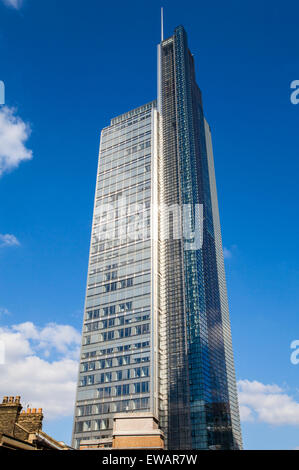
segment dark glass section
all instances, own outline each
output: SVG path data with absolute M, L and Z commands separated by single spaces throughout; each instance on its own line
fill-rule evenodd
M 168 448 L 219 449 L 233 449 L 241 446 L 241 440 L 234 439 L 228 384 L 228 373 L 234 377 L 234 370 L 227 370 L 224 340 L 225 331 L 223 326 L 220 296 L 219 275 L 217 268 L 217 260 L 208 159 L 205 132 L 205 125 L 201 94 L 195 80 L 193 57 L 188 49 L 187 38 L 184 28 L 179 26 L 172 37 L 161 43 L 161 103 L 163 130 L 163 156 L 165 169 L 163 184 L 169 187 L 165 203 L 191 204 L 192 209 L 193 227 L 197 203 L 203 205 L 203 244 L 200 250 L 185 250 L 182 241 L 171 241 L 165 243 L 168 271 L 169 290 L 167 294 L 169 298 L 169 304 L 167 310 L 168 317 L 169 389 L 168 420 L 164 424 L 164 430 L 167 436 Z M 190 421 L 190 431 L 185 431 L 185 426 L 189 426 Z
M 165 300 L 165 309 L 167 313 L 167 366 L 168 388 L 168 413 L 160 419 L 161 425 L 165 432 L 167 449 L 186 449 L 191 448 L 191 440 L 188 375 L 188 368 L 185 301 L 184 286 L 184 268 L 182 262 L 183 251 L 182 240 L 173 238 L 173 229 L 181 223 L 178 213 L 169 213 L 169 218 L 163 222 L 170 227 L 170 234 L 169 239 L 162 240 L 161 261 L 165 268 L 164 290 Z M 161 203 L 168 207 L 181 207 L 181 196 L 180 173 L 177 142 L 177 130 L 175 88 L 175 66 L 173 44 L 172 42 L 162 48 L 162 65 L 161 70 L 162 82 L 163 120 L 162 132 L 163 140 L 163 157 L 161 189 Z

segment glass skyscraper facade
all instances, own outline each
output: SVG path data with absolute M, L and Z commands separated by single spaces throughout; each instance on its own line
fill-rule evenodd
M 165 436 L 166 447 L 170 449 L 241 449 L 242 444 L 226 287 L 211 135 L 209 126 L 204 116 L 201 93 L 196 83 L 193 57 L 188 48 L 186 32 L 180 25 L 171 37 L 161 42 L 158 48 L 158 99 L 113 119 L 110 125 L 102 131 L 96 189 L 81 350 L 73 435 L 73 446 L 78 447 L 81 439 L 101 439 L 111 437 L 114 414 L 121 411 L 150 411 L 157 416 Z

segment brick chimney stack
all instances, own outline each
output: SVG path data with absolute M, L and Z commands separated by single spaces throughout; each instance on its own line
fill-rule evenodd
M 33 433 L 39 432 L 42 428 L 42 424 L 43 416 L 42 409 L 40 408 L 37 410 L 36 408 L 30 409 L 32 408 L 27 408 L 27 411 L 23 410 L 21 414 L 19 415 L 18 424 L 19 424 L 28 430 L 28 432 Z
M 8 434 L 9 435 L 14 435 L 14 430 L 15 424 L 18 420 L 22 407 L 20 403 L 20 398 L 18 395 L 15 400 L 13 396 L 7 397 L 6 395 L 3 399 L 2 404 L 0 404 L 0 433 Z
M 36 433 L 42 430 L 43 413 L 41 408 L 38 409 L 34 408 L 28 408 L 21 413 L 22 407 L 20 400 L 20 396 L 12 397 L 5 396 L 0 406 L 0 434 L 5 434 L 22 439 L 24 433 Z

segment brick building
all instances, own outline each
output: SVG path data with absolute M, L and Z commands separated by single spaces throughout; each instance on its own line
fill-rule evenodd
M 20 396 L 10 397 L 5 396 L 0 407 L 0 448 L 16 450 L 66 450 L 70 449 L 66 444 L 57 441 L 42 431 L 43 412 L 41 408 L 27 408 L 27 410 L 22 410 L 22 406 L 20 402 Z

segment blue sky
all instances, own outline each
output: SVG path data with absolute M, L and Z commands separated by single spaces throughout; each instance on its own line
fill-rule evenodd
M 109 123 L 110 118 L 152 100 L 156 95 L 156 49 L 160 32 L 160 2 L 107 2 L 75 0 L 0 0 L 0 78 L 6 85 L 6 107 L 0 106 L 0 330 L 7 343 L 6 365 L 1 365 L 0 394 L 23 394 L 24 402 L 45 408 L 45 430 L 58 439 L 70 440 L 72 421 L 72 401 L 83 308 L 100 130 Z M 299 79 L 298 1 L 277 1 L 179 2 L 163 1 L 165 16 L 165 36 L 171 35 L 175 26 L 182 23 L 187 30 L 190 47 L 195 56 L 197 79 L 203 93 L 205 112 L 212 130 L 223 240 L 226 251 L 226 269 L 237 378 L 240 383 L 240 396 L 244 445 L 246 449 L 293 449 L 299 446 L 299 367 L 290 362 L 290 343 L 299 337 L 298 241 L 299 227 L 297 215 L 299 156 L 298 134 L 299 106 L 291 103 L 290 82 Z M 9 361 L 14 362 L 14 368 L 8 368 Z

